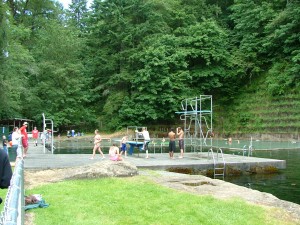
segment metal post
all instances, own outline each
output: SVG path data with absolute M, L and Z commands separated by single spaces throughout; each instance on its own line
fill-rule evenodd
M 46 152 L 46 147 L 45 145 L 46 143 L 45 139 L 46 141 L 45 131 L 46 131 L 45 129 L 47 125 L 46 121 L 50 121 L 51 127 L 51 133 L 52 131 L 51 138 L 51 152 L 53 155 L 54 151 L 54 144 L 53 140 L 54 132 L 54 123 L 52 119 L 46 119 L 44 113 L 42 113 L 43 119 L 43 141 L 42 139 L 43 143 L 44 147 L 43 146 L 44 152 L 45 154 Z
M 43 119 L 43 131 L 42 135 L 43 139 L 42 137 L 43 150 L 45 154 L 46 151 L 45 150 L 45 127 L 46 129 L 45 117 L 44 113 L 42 113 Z

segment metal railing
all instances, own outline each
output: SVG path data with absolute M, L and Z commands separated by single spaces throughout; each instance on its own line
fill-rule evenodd
M 222 176 L 223 180 L 225 175 L 226 163 L 224 157 L 223 152 L 221 148 L 217 148 L 216 154 L 214 153 L 213 148 L 210 148 L 208 152 L 208 159 L 209 159 L 211 155 L 212 160 L 213 158 L 214 168 L 214 179 L 218 176 Z M 220 153 L 220 158 L 219 156 Z M 220 159 L 222 160 L 219 160 Z
M 6 198 L 4 203 L 4 207 L 0 217 L 0 225 L 23 225 L 24 223 L 24 217 L 25 213 L 24 208 L 24 160 L 19 158 L 16 162 L 13 175 L 11 179 L 11 183 L 7 193 Z

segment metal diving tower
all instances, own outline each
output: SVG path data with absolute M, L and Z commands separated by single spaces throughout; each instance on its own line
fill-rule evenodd
M 204 146 L 212 147 L 212 135 L 213 137 L 212 120 L 213 113 L 212 106 L 212 95 L 200 95 L 199 97 L 189 98 L 182 100 L 181 107 L 182 111 L 175 113 L 180 114 L 180 118 L 184 123 L 185 147 L 190 146 L 192 151 L 196 152 L 197 151 L 202 151 Z

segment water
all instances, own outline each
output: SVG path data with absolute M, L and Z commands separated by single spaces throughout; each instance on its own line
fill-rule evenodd
M 254 157 L 277 159 L 286 160 L 286 169 L 281 171 L 277 174 L 270 174 L 244 175 L 236 177 L 228 176 L 224 178 L 224 180 L 235 184 L 264 192 L 270 193 L 279 198 L 280 199 L 300 204 L 300 163 L 299 165 L 300 157 L 300 149 L 282 149 L 280 150 L 255 150 L 252 155 Z M 234 152 L 226 150 L 225 153 L 232 153 Z
M 251 139 L 247 140 L 243 140 L 233 139 L 231 144 L 228 143 L 227 139 L 213 139 L 212 141 L 212 145 L 214 146 L 218 146 L 223 148 L 238 149 L 242 149 L 245 145 L 247 146 L 252 145 L 256 150 L 260 150 L 289 149 L 300 149 L 300 142 L 294 141 L 273 141 L 257 140 L 253 139 L 251 142 Z
M 71 138 L 64 141 L 56 141 L 54 144 L 54 154 L 92 154 L 93 146 L 94 148 L 93 139 L 79 139 Z M 101 143 L 101 148 L 104 153 L 108 153 L 108 150 L 112 143 L 109 139 L 103 139 Z

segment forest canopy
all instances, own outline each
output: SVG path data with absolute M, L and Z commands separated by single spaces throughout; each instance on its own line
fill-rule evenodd
M 42 113 L 54 121 L 56 127 L 63 129 L 75 124 L 89 130 L 101 124 L 108 130 L 115 130 L 130 125 L 169 124 L 176 123 L 178 116 L 174 113 L 179 110 L 182 99 L 203 95 L 212 95 L 219 110 L 225 110 L 240 91 L 257 79 L 262 79 L 265 84 L 265 94 L 269 96 L 282 96 L 287 90 L 299 88 L 300 70 L 300 2 L 295 0 L 231 0 L 227 1 L 203 0 L 94 0 L 88 9 L 86 0 L 73 0 L 68 9 L 64 9 L 58 2 L 50 0 L 5 0 L 0 2 L 0 103 L 0 119 L 23 117 L 40 121 Z

